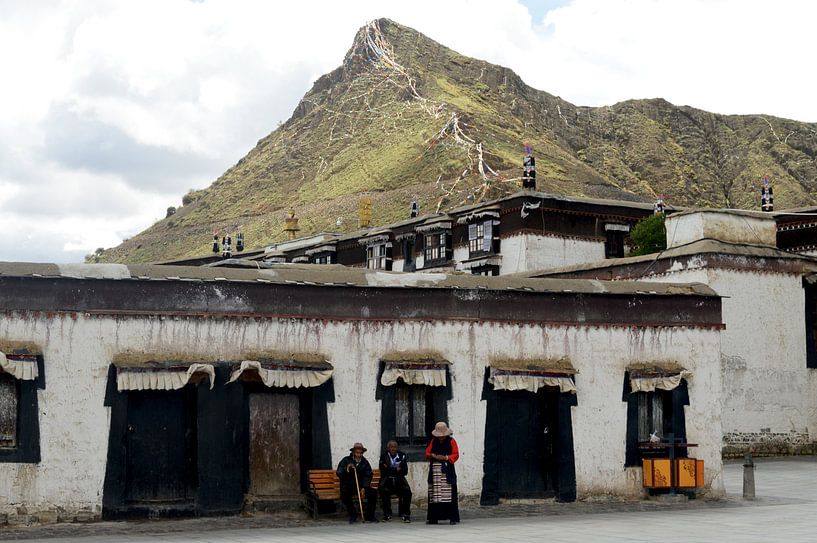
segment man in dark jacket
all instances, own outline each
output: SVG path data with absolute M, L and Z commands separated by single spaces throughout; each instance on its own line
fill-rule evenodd
M 406 478 L 408 473 L 408 462 L 405 454 L 398 450 L 397 441 L 392 440 L 387 443 L 387 450 L 381 455 L 379 466 L 381 477 L 379 485 L 379 489 L 382 502 L 383 520 L 387 521 L 392 517 L 391 500 L 392 495 L 397 495 L 399 499 L 399 514 L 404 522 L 410 522 L 410 508 L 412 493 Z
M 373 473 L 370 465 L 363 455 L 368 450 L 360 443 L 355 443 L 350 450 L 351 454 L 340 461 L 336 472 L 340 481 L 341 500 L 347 511 L 350 523 L 356 522 L 358 515 L 357 510 L 358 492 L 362 491 L 366 501 L 364 519 L 368 522 L 376 522 L 375 513 L 377 494 L 376 490 L 371 487 Z

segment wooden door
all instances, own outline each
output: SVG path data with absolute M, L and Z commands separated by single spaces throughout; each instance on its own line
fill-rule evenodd
M 510 498 L 531 498 L 547 496 L 552 490 L 552 438 L 555 428 L 549 423 L 544 391 L 537 394 L 523 391 L 501 391 L 497 393 L 500 433 L 499 448 L 498 492 L 501 497 Z
M 300 495 L 300 443 L 299 398 L 296 394 L 263 392 L 249 394 L 250 418 L 250 443 L 249 448 L 250 494 L 255 496 L 288 497 Z
M 185 501 L 195 496 L 196 459 L 195 389 L 189 388 L 176 391 L 136 391 L 128 392 L 126 452 L 126 501 L 133 503 L 153 502 L 158 503 Z

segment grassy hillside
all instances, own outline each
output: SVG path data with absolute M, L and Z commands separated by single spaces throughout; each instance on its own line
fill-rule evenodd
M 293 206 L 301 220 L 302 234 L 325 230 L 355 230 L 358 201 L 363 192 L 372 196 L 375 225 L 405 219 L 412 194 L 419 195 L 423 213 L 518 191 L 524 143 L 532 143 L 537 161 L 538 189 L 569 195 L 651 201 L 658 194 L 665 194 L 668 203 L 678 205 L 756 208 L 762 175 L 773 178 L 777 208 L 817 204 L 817 125 L 765 116 L 725 116 L 673 105 L 661 99 L 629 101 L 601 108 L 580 107 L 528 86 L 511 70 L 460 55 L 415 31 L 388 20 L 378 20 L 360 29 L 341 67 L 317 80 L 288 121 L 257 143 L 256 147 L 206 189 L 191 193 L 178 212 L 98 257 L 100 261 L 145 262 L 207 254 L 211 231 L 242 227 L 251 248 L 283 239 L 282 228 L 286 211 Z

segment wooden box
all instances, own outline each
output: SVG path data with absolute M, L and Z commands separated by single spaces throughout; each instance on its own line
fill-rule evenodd
M 704 486 L 704 461 L 692 458 L 676 459 L 676 486 L 679 488 L 697 488 Z
M 643 459 L 643 486 L 646 488 L 670 488 L 671 482 L 671 463 L 670 459 Z
M 675 459 L 674 466 L 669 458 L 660 458 L 656 459 L 643 459 L 643 488 L 666 489 L 672 488 L 671 469 L 675 471 L 675 487 L 681 489 L 698 488 L 704 486 L 704 461 L 692 458 Z

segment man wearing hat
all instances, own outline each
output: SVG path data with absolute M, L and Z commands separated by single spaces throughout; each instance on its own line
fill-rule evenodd
M 368 522 L 376 522 L 375 513 L 377 494 L 376 490 L 371 487 L 372 475 L 372 469 L 368 461 L 363 455 L 368 450 L 360 443 L 355 443 L 350 450 L 351 454 L 340 461 L 336 472 L 340 481 L 341 500 L 347 511 L 350 523 L 356 522 L 358 515 L 357 509 L 358 492 L 362 491 L 366 501 L 364 519 Z

